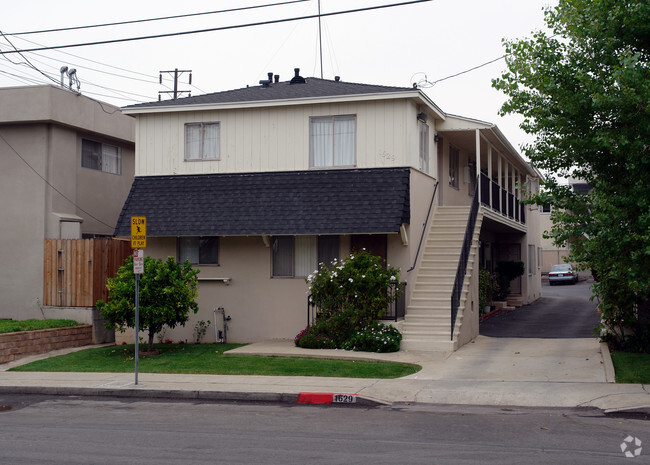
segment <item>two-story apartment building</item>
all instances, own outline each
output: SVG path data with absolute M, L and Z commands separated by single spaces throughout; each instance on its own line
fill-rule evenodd
M 119 108 L 52 85 L 0 88 L 0 218 L 0 263 L 0 296 L 0 318 L 24 319 L 43 318 L 44 256 L 44 239 L 73 239 L 98 236 L 111 236 L 132 182 L 134 173 L 134 119 L 121 113 Z
M 346 257 L 350 252 L 364 248 L 385 258 L 388 264 L 401 268 L 401 280 L 406 283 L 406 315 L 396 321 L 404 335 L 403 348 L 451 351 L 478 335 L 478 265 L 492 267 L 500 259 L 517 258 L 527 262 L 529 272 L 512 286 L 521 304 L 540 297 L 541 287 L 535 258 L 540 236 L 534 212 L 518 204 L 525 186 L 535 185 L 537 175 L 493 124 L 447 115 L 419 89 L 349 83 L 336 79 L 302 78 L 296 69 L 294 77 L 286 82 L 271 74 L 261 85 L 188 98 L 128 106 L 122 111 L 136 117 L 136 176 L 116 229 L 117 236 L 128 236 L 130 216 L 147 216 L 148 256 L 188 258 L 200 269 L 199 314 L 191 321 L 212 319 L 214 308 L 223 307 L 229 316 L 228 342 L 250 342 L 273 338 L 291 338 L 307 324 L 307 286 L 305 279 L 319 264 Z M 452 318 L 450 300 L 473 197 L 477 199 L 476 232 L 469 237 L 469 270 L 459 285 L 457 311 Z M 173 338 L 190 339 L 193 325 L 172 330 Z M 476 189 L 478 180 L 485 189 Z

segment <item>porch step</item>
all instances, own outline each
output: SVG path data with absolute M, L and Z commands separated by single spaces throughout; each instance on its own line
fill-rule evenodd
M 400 346 L 400 350 L 412 351 L 435 352 L 444 352 L 451 353 L 458 349 L 458 343 L 456 338 L 454 341 L 449 340 L 445 341 L 431 338 L 411 338 L 409 339 L 402 339 Z
M 508 306 L 518 307 L 523 305 L 523 297 L 519 295 L 509 295 L 507 298 L 507 302 Z

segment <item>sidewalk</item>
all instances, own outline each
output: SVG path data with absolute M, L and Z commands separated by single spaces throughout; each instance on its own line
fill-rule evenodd
M 247 345 L 228 353 L 243 354 L 385 360 L 419 364 L 423 370 L 409 376 L 392 380 L 345 378 L 154 374 L 140 373 L 138 386 L 134 384 L 134 374 L 86 373 L 9 372 L 5 370 L 20 362 L 0 366 L 0 393 L 29 393 L 71 395 L 99 395 L 130 397 L 246 401 L 297 402 L 301 393 L 335 393 L 356 395 L 357 403 L 366 405 L 379 404 L 413 403 L 509 406 L 546 407 L 595 407 L 605 411 L 650 409 L 650 393 L 641 385 L 613 383 L 613 369 L 608 351 L 595 339 L 544 339 L 492 338 L 481 336 L 451 355 L 401 351 L 390 355 L 330 350 L 311 350 L 296 348 L 290 340 L 275 340 Z M 25 363 L 37 356 L 19 361 Z

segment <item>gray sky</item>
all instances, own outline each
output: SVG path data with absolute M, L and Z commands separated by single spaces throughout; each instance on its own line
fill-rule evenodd
M 337 74 L 345 81 L 386 85 L 411 86 L 413 82 L 435 81 L 503 56 L 501 40 L 528 37 L 535 30 L 544 29 L 542 7 L 557 4 L 557 0 L 436 0 L 424 3 L 322 18 L 323 77 L 331 79 Z M 168 74 L 162 86 L 158 82 L 159 71 L 177 68 L 193 70 L 193 86 L 187 85 L 187 76 L 182 76 L 179 89 L 192 91 L 192 95 L 256 85 L 269 71 L 279 75 L 283 81 L 292 77 L 294 68 L 300 67 L 302 76 L 320 76 L 317 19 L 299 21 L 149 40 L 25 53 L 34 66 L 58 81 L 60 66 L 76 67 L 82 94 L 121 106 L 158 99 L 158 92 L 171 89 Z M 49 0 L 24 0 L 4 4 L 0 24 L 1 32 L 12 33 L 203 12 L 275 3 L 283 0 L 196 0 L 189 2 L 157 0 L 94 2 L 75 0 L 56 2 Z M 128 25 L 7 37 L 18 49 L 88 42 L 219 27 L 317 14 L 318 0 L 310 0 L 281 6 Z M 505 96 L 491 88 L 491 79 L 497 77 L 505 68 L 504 60 L 499 61 L 424 89 L 431 99 L 446 112 L 496 123 L 515 147 L 531 139 L 518 128 L 519 118 L 497 116 Z M 50 82 L 45 76 L 21 63 L 25 60 L 17 54 L 0 56 L 0 87 Z M 404 0 L 321 0 L 321 12 L 325 13 L 400 2 Z M 12 49 L 7 41 L 0 36 L 0 51 Z

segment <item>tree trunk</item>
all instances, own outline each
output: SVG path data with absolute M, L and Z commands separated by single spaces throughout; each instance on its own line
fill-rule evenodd
M 153 343 L 155 334 L 154 333 L 151 329 L 149 332 L 148 343 L 148 352 L 153 352 Z

